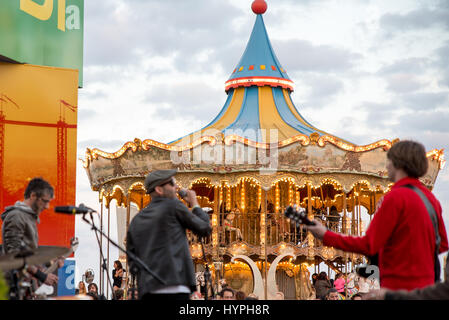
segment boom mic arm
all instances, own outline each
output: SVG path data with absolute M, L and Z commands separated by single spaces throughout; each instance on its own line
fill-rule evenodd
M 54 211 L 58 213 L 69 214 L 75 215 L 76 214 L 84 214 L 89 213 L 96 212 L 94 209 L 87 207 L 83 204 L 80 204 L 78 207 L 74 206 L 56 206 L 54 210 Z

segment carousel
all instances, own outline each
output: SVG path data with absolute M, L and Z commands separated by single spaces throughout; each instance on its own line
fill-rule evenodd
M 128 141 L 118 151 L 111 153 L 94 148 L 87 149 L 84 164 L 92 189 L 99 193 L 102 222 L 105 215 L 110 222 L 111 205 L 117 205 L 118 233 L 120 245 L 124 245 L 126 230 L 133 216 L 150 202 L 150 196 L 146 194 L 143 182 L 148 172 L 161 169 L 177 169 L 176 179 L 179 186 L 195 190 L 201 206 L 208 209 L 213 229 L 212 235 L 204 241 L 205 258 L 202 253 L 201 240 L 192 235 L 188 235 L 192 257 L 199 276 L 207 264 L 212 273 L 216 291 L 222 278 L 235 290 L 256 294 L 261 299 L 273 299 L 278 291 L 284 292 L 285 299 L 308 299 L 311 295 L 309 267 L 317 271 L 323 265 L 330 271 L 349 273 L 357 265 L 366 261 L 364 256 L 340 251 L 323 245 L 299 225 L 293 224 L 282 214 L 286 207 L 295 204 L 306 209 L 309 218 L 320 219 L 332 230 L 349 235 L 363 235 L 366 227 L 375 211 L 377 202 L 390 188 L 386 168 L 386 151 L 397 141 L 384 139 L 367 145 L 359 146 L 314 127 L 301 115 L 291 99 L 294 86 L 286 71 L 277 59 L 269 39 L 263 18 L 267 8 L 265 1 L 257 0 L 251 5 L 256 19 L 246 50 L 225 85 L 226 100 L 220 112 L 207 126 L 167 144 L 148 139 Z M 428 151 L 429 169 L 421 181 L 432 190 L 439 171 L 444 164 L 443 150 Z M 126 267 L 126 256 L 121 254 L 119 258 Z

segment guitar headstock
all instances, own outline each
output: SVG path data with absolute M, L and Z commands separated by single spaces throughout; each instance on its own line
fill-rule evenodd
M 292 206 L 288 206 L 284 212 L 284 215 L 292 221 L 296 223 L 296 225 L 303 224 L 309 225 L 313 225 L 314 223 L 307 218 L 306 210 L 305 209 L 300 207 L 297 211 L 297 208 L 295 204 L 292 208 Z
M 76 250 L 78 246 L 79 242 L 77 237 L 73 237 L 72 239 L 71 237 L 71 247 L 72 251 L 76 251 Z

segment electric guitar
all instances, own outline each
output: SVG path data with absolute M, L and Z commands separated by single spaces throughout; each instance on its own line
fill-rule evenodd
M 35 296 L 40 297 L 44 296 L 45 297 L 49 295 L 53 294 L 54 290 L 53 286 L 50 286 L 44 283 L 42 284 L 36 289 L 37 285 L 37 280 L 33 279 L 32 286 L 33 291 Z M 77 249 L 79 242 L 77 237 L 71 239 L 71 247 L 69 251 L 61 257 L 65 259 L 70 256 Z M 58 269 L 59 265 L 59 259 L 57 259 L 44 271 L 42 271 L 46 274 L 48 274 L 52 273 Z
M 301 208 L 298 211 L 296 205 L 292 206 L 288 206 L 284 212 L 284 215 L 292 221 L 296 223 L 297 227 L 300 224 L 311 225 L 315 225 L 315 223 L 308 219 L 306 213 L 305 209 Z

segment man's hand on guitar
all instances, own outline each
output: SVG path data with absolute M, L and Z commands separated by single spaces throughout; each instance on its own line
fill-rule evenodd
M 65 258 L 64 257 L 60 257 L 58 259 L 57 258 L 58 268 L 62 268 L 64 265 Z
M 305 226 L 307 230 L 311 232 L 317 239 L 322 240 L 324 236 L 324 235 L 327 231 L 327 228 L 317 220 L 313 220 L 311 221 L 315 223 L 312 225 L 307 225 Z
M 44 282 L 46 285 L 50 285 L 51 286 L 57 283 L 58 281 L 58 277 L 54 274 L 50 273 L 49 275 L 48 273 L 46 280 Z

